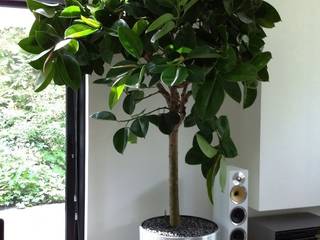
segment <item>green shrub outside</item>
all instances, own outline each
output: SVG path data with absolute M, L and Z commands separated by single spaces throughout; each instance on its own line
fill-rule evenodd
M 27 63 L 32 57 L 21 50 L 16 43 L 21 39 L 28 34 L 25 28 L 2 28 L 0 31 L 0 72 L 0 207 L 20 206 L 32 206 L 42 204 L 63 202 L 65 197 L 65 93 L 64 89 L 60 87 L 50 86 L 46 91 L 35 94 L 33 90 L 35 81 L 37 74 Z

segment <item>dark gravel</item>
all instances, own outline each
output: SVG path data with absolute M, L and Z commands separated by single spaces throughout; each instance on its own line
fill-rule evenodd
M 149 219 L 142 223 L 141 227 L 148 231 L 159 234 L 160 236 L 167 237 L 180 237 L 184 238 L 191 237 L 202 237 L 213 233 L 218 230 L 218 226 L 211 221 L 204 219 L 196 217 L 186 216 L 181 216 L 181 223 L 178 227 L 174 228 L 170 226 L 169 221 L 169 216 L 158 217 Z

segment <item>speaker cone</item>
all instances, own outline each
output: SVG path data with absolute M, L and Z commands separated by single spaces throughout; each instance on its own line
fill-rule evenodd
M 240 207 L 238 207 L 234 208 L 231 212 L 230 217 L 232 221 L 235 225 L 239 225 L 243 223 L 246 219 L 247 216 L 246 211 L 245 209 Z
M 230 197 L 233 203 L 238 204 L 240 204 L 244 202 L 247 198 L 247 192 L 245 187 L 241 186 L 237 186 L 233 187 L 230 193 Z
M 246 236 L 246 234 L 243 229 L 236 229 L 233 231 L 232 232 L 230 236 L 230 240 L 245 240 Z

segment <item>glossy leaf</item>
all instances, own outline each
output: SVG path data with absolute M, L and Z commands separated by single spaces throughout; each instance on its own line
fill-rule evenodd
M 42 70 L 45 62 L 49 54 L 52 50 L 53 49 L 49 49 L 47 50 L 46 50 L 39 54 L 33 58 L 31 60 L 29 63 L 32 67 L 38 70 Z
M 275 8 L 268 3 L 264 1 L 263 2 L 258 11 L 256 15 L 257 21 L 260 25 L 267 28 L 271 28 L 275 26 L 275 22 L 276 23 L 281 21 L 281 18 L 279 14 Z
M 212 204 L 214 203 L 213 200 L 213 188 L 215 180 L 215 178 L 219 170 L 221 157 L 218 156 L 215 160 L 213 164 L 210 168 L 208 173 L 206 177 L 207 179 L 207 190 L 209 199 Z
M 57 69 L 55 74 L 58 74 L 65 84 L 75 90 L 76 90 L 80 87 L 80 83 L 82 78 L 81 72 L 79 64 L 75 58 L 71 55 L 63 54 L 64 55 L 60 55 L 57 59 L 56 68 Z
M 195 109 L 196 112 L 200 118 L 205 119 L 209 119 L 215 116 L 219 110 L 222 105 L 225 96 L 223 88 L 219 82 L 215 79 L 208 79 L 200 88 L 196 98 Z
M 135 32 L 128 28 L 124 27 L 119 27 L 118 31 L 119 39 L 122 45 L 126 50 L 126 51 L 134 57 L 138 59 L 140 58 L 143 52 L 143 44 L 139 37 Z
M 192 51 L 192 52 L 187 55 L 187 59 L 207 59 L 216 58 L 220 58 L 221 56 L 222 55 L 218 54 L 216 50 L 208 46 L 201 46 L 203 47 L 198 47 L 193 50 Z
M 146 135 L 148 131 L 149 127 L 149 121 L 147 117 L 141 117 L 133 121 L 132 125 L 131 125 L 130 129 L 136 136 L 141 138 L 145 138 Z
M 212 158 L 218 153 L 217 149 L 216 149 L 208 143 L 206 139 L 202 136 L 199 134 L 196 135 L 196 136 L 198 144 L 201 150 L 206 156 L 206 157 L 211 158 Z
M 39 46 L 36 41 L 35 36 L 29 36 L 29 37 L 24 39 L 19 42 L 19 46 L 24 50 L 30 53 L 35 54 L 40 54 L 44 49 Z
M 221 83 L 226 93 L 234 100 L 239 103 L 241 102 L 242 98 L 241 88 L 237 82 L 234 82 L 222 81 L 222 83 Z
M 221 140 L 220 145 L 222 149 L 223 155 L 227 158 L 233 158 L 237 156 L 238 154 L 237 149 L 234 143 L 230 137 L 226 137 Z
M 44 72 L 41 72 L 39 76 L 36 81 L 35 92 L 39 92 L 45 89 L 51 82 L 53 78 L 54 74 L 54 60 L 50 60 L 45 66 L 44 68 Z
M 253 81 L 257 79 L 257 69 L 254 65 L 247 63 L 244 63 L 240 64 L 230 72 L 224 75 L 223 76 L 224 79 L 230 81 Z
M 262 53 L 261 53 L 257 55 L 252 59 L 251 64 L 255 66 L 257 70 L 258 71 L 263 70 L 261 69 L 265 68 L 268 63 L 272 58 L 272 54 L 269 52 L 264 52 Z
M 82 38 L 90 35 L 99 30 L 84 24 L 75 24 L 66 29 L 65 34 L 65 38 Z
M 81 19 L 84 23 L 93 28 L 98 29 L 101 27 L 101 23 L 94 19 L 85 17 L 83 16 L 81 16 Z
M 67 18 L 79 18 L 81 14 L 81 10 L 79 6 L 71 5 L 73 6 L 69 6 L 63 9 L 61 13 L 60 12 L 60 17 Z
M 227 181 L 227 164 L 225 159 L 223 157 L 220 162 L 219 178 L 220 186 L 222 192 L 225 192 Z
M 167 23 L 159 30 L 153 35 L 151 39 L 151 43 L 154 43 L 166 35 L 173 30 L 176 26 L 174 22 L 172 21 L 170 21 Z
M 114 146 L 118 153 L 123 154 L 128 142 L 129 129 L 127 128 L 122 128 L 116 132 L 113 138 L 113 142 Z
M 130 115 L 133 114 L 136 106 L 136 102 L 134 94 L 131 94 L 127 95 L 123 102 L 123 109 L 126 113 Z
M 135 24 L 132 29 L 137 35 L 141 35 L 146 29 L 148 27 L 149 23 L 148 21 L 144 19 L 139 19 L 141 20 L 138 20 Z
M 173 14 L 167 13 L 163 15 L 158 18 L 153 22 L 150 25 L 147 29 L 146 32 L 147 33 L 154 31 L 160 28 L 165 24 L 174 19 L 174 16 L 172 15 Z
M 125 88 L 125 84 L 121 84 L 117 86 L 113 86 L 110 91 L 109 96 L 109 108 L 112 109 L 113 109 L 116 104 L 118 103 L 121 98 L 123 92 Z
M 161 81 L 165 83 L 166 85 L 171 86 L 178 85 L 182 83 L 187 79 L 189 75 L 188 71 L 186 67 L 181 67 L 171 66 L 167 68 L 166 68 L 161 75 Z
M 185 159 L 186 163 L 190 165 L 198 165 L 206 163 L 204 162 L 209 162 L 209 160 L 199 149 L 192 147 L 187 153 Z
M 98 112 L 91 115 L 90 117 L 95 119 L 102 120 L 116 121 L 117 120 L 114 114 L 108 111 L 101 111 L 103 112 Z
M 257 97 L 257 89 L 255 89 L 249 88 L 245 86 L 244 89 L 244 99 L 243 106 L 244 108 L 248 108 L 253 105 L 253 104 L 255 101 Z

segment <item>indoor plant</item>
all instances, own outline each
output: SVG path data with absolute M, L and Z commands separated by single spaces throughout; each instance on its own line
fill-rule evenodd
M 220 178 L 223 189 L 224 177 L 224 158 L 233 158 L 238 154 L 230 135 L 230 131 L 227 116 L 217 116 L 227 94 L 246 108 L 253 104 L 256 98 L 259 82 L 269 81 L 267 66 L 272 53 L 263 51 L 265 33 L 263 28 L 272 28 L 276 22 L 280 22 L 280 16 L 270 4 L 261 0 L 95 0 L 90 4 L 76 0 L 67 0 L 65 5 L 41 3 L 33 0 L 28 0 L 28 7 L 34 14 L 36 19 L 28 37 L 20 42 L 20 46 L 27 51 L 38 55 L 30 62 L 31 66 L 39 70 L 40 74 L 36 84 L 36 91 L 43 91 L 52 81 L 59 85 L 66 85 L 74 89 L 78 89 L 83 76 L 94 72 L 104 76 L 94 82 L 104 84 L 109 88 L 109 110 L 122 100 L 124 111 L 129 115 L 128 119 L 120 120 L 110 111 L 97 112 L 92 117 L 97 119 L 122 122 L 121 128 L 115 133 L 113 139 L 115 148 L 119 153 L 123 153 L 128 142 L 135 143 L 137 139 L 146 137 L 149 123 L 156 125 L 161 132 L 169 136 L 170 185 L 170 225 L 175 228 L 180 224 L 178 189 L 178 130 L 183 123 L 186 128 L 196 126 L 199 130 L 194 139 L 193 145 L 186 157 L 186 163 L 194 165 L 201 165 L 202 172 L 207 181 L 209 197 L 212 202 L 212 187 L 214 179 L 220 169 Z M 156 95 L 160 95 L 167 101 L 165 106 L 136 113 L 135 106 Z M 122 55 L 122 60 L 113 63 L 114 55 Z M 190 109 L 186 109 L 189 98 L 193 98 Z M 105 63 L 112 65 L 105 74 Z M 215 145 L 210 145 L 215 136 Z

